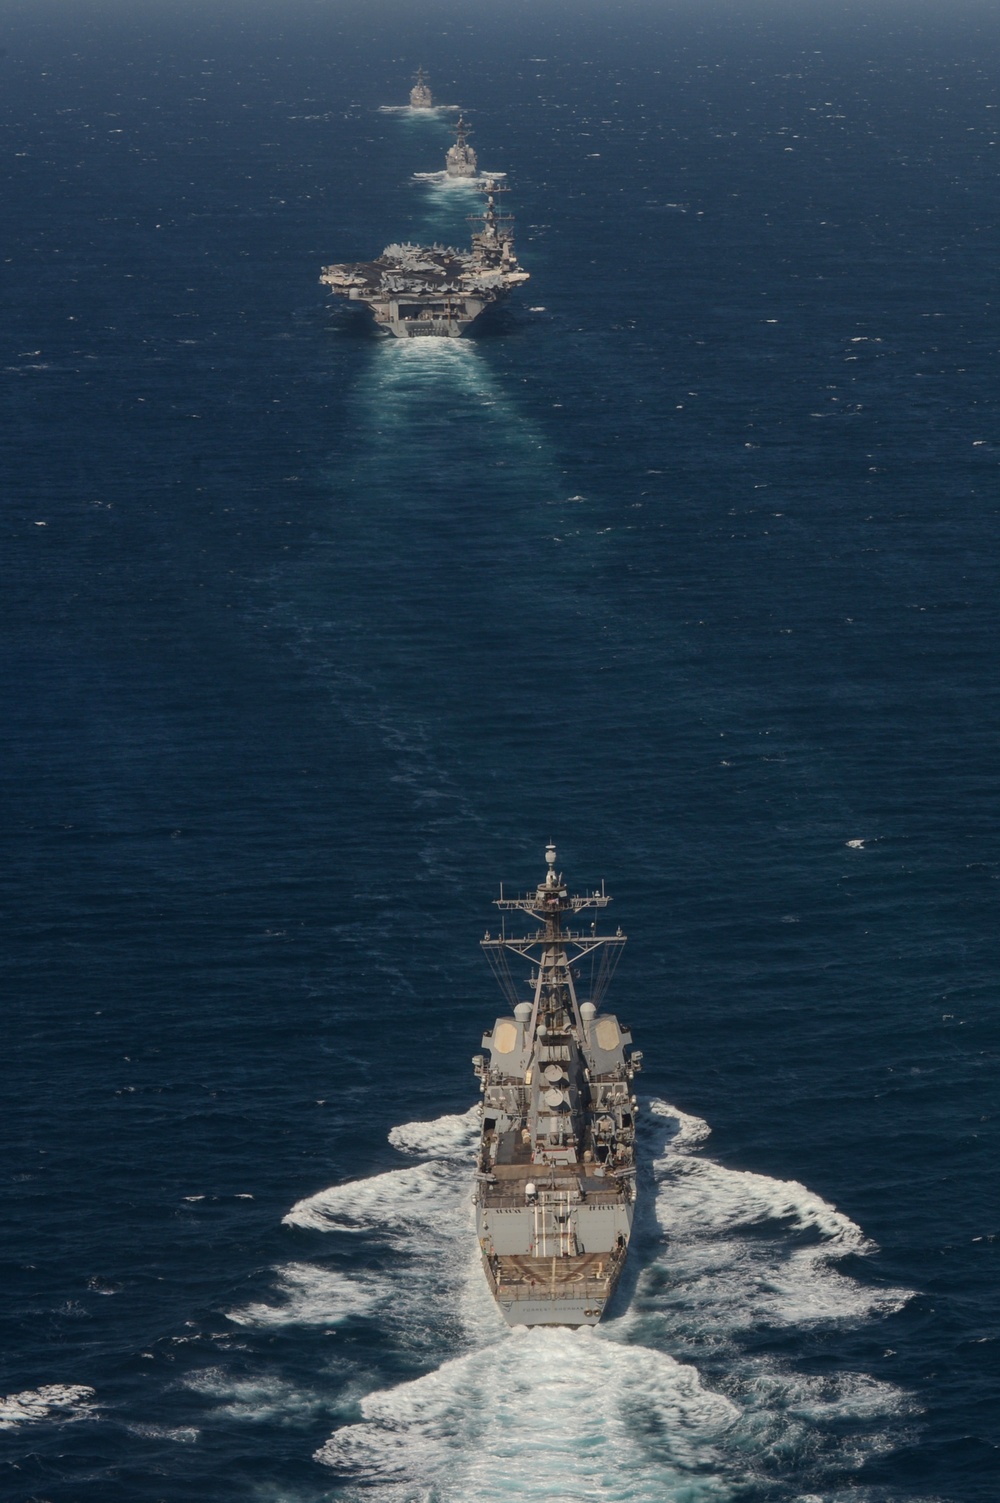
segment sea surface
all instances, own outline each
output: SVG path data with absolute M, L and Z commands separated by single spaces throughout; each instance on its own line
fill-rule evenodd
M 2 830 L 4 1045 L 0 1497 L 18 1503 L 993 1503 L 1000 1495 L 997 1133 L 1000 651 L 1000 17 L 986 4 L 570 3 L 9 0 L 0 14 L 3 242 Z M 500 883 L 534 885 L 550 838 L 570 886 L 607 883 L 629 942 L 611 996 L 645 1054 L 642 1214 L 617 1308 L 597 1331 L 507 1331 L 476 1268 L 469 1199 L 476 1093 L 469 1060 L 502 1003 L 478 948 Z M 442 102 L 466 109 L 482 166 L 506 173 L 528 288 L 465 341 L 385 341 L 318 284 L 319 267 L 405 239 L 465 242 L 476 193 L 414 176 L 440 170 L 454 114 L 400 110 L 419 64 Z

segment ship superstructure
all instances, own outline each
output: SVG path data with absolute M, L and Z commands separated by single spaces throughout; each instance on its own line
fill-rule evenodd
M 415 80 L 410 92 L 410 107 L 416 109 L 433 109 L 433 99 L 427 76 L 421 66 L 414 76 Z
M 546 849 L 547 873 L 533 893 L 496 901 L 505 916 L 499 936 L 488 933 L 481 943 L 511 1004 L 511 1015 L 498 1018 L 473 1063 L 482 1088 L 482 1128 L 474 1198 L 478 1236 L 488 1284 L 509 1325 L 581 1325 L 598 1323 L 622 1273 L 632 1227 L 636 1187 L 635 1136 L 637 1107 L 632 1082 L 643 1058 L 614 1014 L 599 1012 L 601 1001 L 626 939 L 622 933 L 598 934 L 595 926 L 573 926 L 585 909 L 604 910 L 612 899 L 603 891 L 571 896 L 556 868 L 556 848 Z M 510 956 L 528 964 L 530 997 L 524 996 L 510 971 Z M 524 914 L 535 926 L 528 933 L 508 934 L 506 914 Z M 585 1000 L 576 991 L 583 968 L 588 976 Z
M 472 218 L 477 228 L 471 236 L 471 248 L 465 251 L 442 245 L 391 244 L 371 262 L 340 264 L 323 267 L 320 280 L 337 294 L 368 305 L 378 327 L 397 337 L 439 336 L 456 337 L 462 335 L 484 310 L 530 279 L 518 263 L 514 249 L 512 219 L 496 210 L 496 195 L 505 190 L 492 178 L 482 186 L 486 201 L 483 213 Z
M 477 156 L 472 147 L 468 145 L 467 137 L 469 133 L 468 128 L 461 114 L 455 126 L 456 140 L 446 153 L 446 175 L 455 178 L 474 178 L 477 174 Z

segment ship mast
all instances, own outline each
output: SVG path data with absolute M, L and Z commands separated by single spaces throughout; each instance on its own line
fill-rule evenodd
M 414 76 L 414 84 L 410 92 L 410 105 L 414 108 L 432 108 L 433 100 L 427 77 L 421 65 Z
M 506 263 L 514 264 L 513 245 L 513 216 L 499 213 L 496 206 L 496 195 L 511 191 L 493 178 L 488 178 L 482 185 L 481 189 L 486 201 L 483 214 L 468 217 L 469 222 L 479 226 L 478 232 L 472 235 L 473 248 L 483 266 L 493 267 Z
M 561 874 L 556 872 L 556 848 L 551 844 L 546 847 L 547 874 L 534 892 L 514 898 L 498 898 L 494 904 L 503 911 L 522 911 L 541 925 L 533 935 L 507 936 L 505 925 L 500 937 L 487 936 L 480 942 L 506 994 L 516 1003 L 516 989 L 506 961 L 510 953 L 534 966 L 531 978 L 533 996 L 526 1040 L 533 1042 L 537 1032 L 561 1034 L 574 1029 L 579 1039 L 585 1037 L 575 981 L 579 978 L 578 961 L 601 953 L 588 1000 L 597 1007 L 614 970 L 627 937 L 619 930 L 613 935 L 597 935 L 595 923 L 589 932 L 573 930 L 563 924 L 586 909 L 605 909 L 612 900 L 603 890 L 586 895 L 570 895 Z

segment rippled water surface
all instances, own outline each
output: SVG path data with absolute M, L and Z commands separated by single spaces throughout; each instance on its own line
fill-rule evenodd
M 997 312 L 1000 27 L 985 6 L 800 11 L 776 6 L 422 6 L 38 3 L 9 7 L 3 30 L 5 384 L 3 883 L 6 1050 L 0 1495 L 18 1503 L 361 1503 L 994 1503 L 998 1494 L 996 1014 L 998 491 Z M 630 942 L 613 993 L 645 1056 L 642 1212 L 616 1310 L 596 1331 L 507 1331 L 486 1295 L 469 1222 L 475 1051 L 497 1001 L 477 947 L 499 882 L 535 882 L 550 837 L 571 884 L 606 882 Z M 469 341 L 380 342 L 354 310 L 328 303 L 318 269 L 404 239 L 464 242 L 476 194 L 437 181 L 452 115 L 397 109 L 420 63 L 443 101 L 468 110 L 481 163 L 507 173 L 529 287 Z

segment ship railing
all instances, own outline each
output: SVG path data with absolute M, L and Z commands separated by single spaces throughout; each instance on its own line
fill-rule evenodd
M 495 1180 L 491 1182 L 489 1176 L 484 1174 L 479 1177 L 479 1191 L 482 1203 L 489 1208 L 502 1209 L 522 1209 L 531 1204 L 525 1201 L 523 1186 L 514 1191 L 499 1189 Z M 632 1198 L 630 1191 L 624 1191 L 617 1185 L 609 1184 L 608 1189 L 598 1191 L 588 1190 L 584 1200 L 573 1203 L 587 1206 L 605 1206 L 619 1204 Z
M 596 1277 L 590 1276 L 573 1279 L 560 1278 L 553 1281 L 545 1278 L 533 1279 L 528 1275 L 519 1276 L 499 1275 L 489 1266 L 488 1279 L 495 1298 L 506 1300 L 527 1300 L 543 1298 L 553 1290 L 558 1290 L 561 1297 L 607 1298 L 619 1275 L 622 1260 L 609 1257 L 604 1274 Z
M 616 1283 L 628 1252 L 628 1244 L 622 1238 L 608 1253 L 601 1272 L 596 1275 L 586 1274 L 577 1278 L 561 1275 L 557 1278 L 546 1277 L 539 1269 L 539 1277 L 534 1278 L 527 1272 L 504 1272 L 502 1263 L 494 1252 L 484 1259 L 489 1282 L 495 1297 L 514 1300 L 544 1297 L 546 1291 L 557 1289 L 563 1293 L 591 1297 L 606 1297 Z

